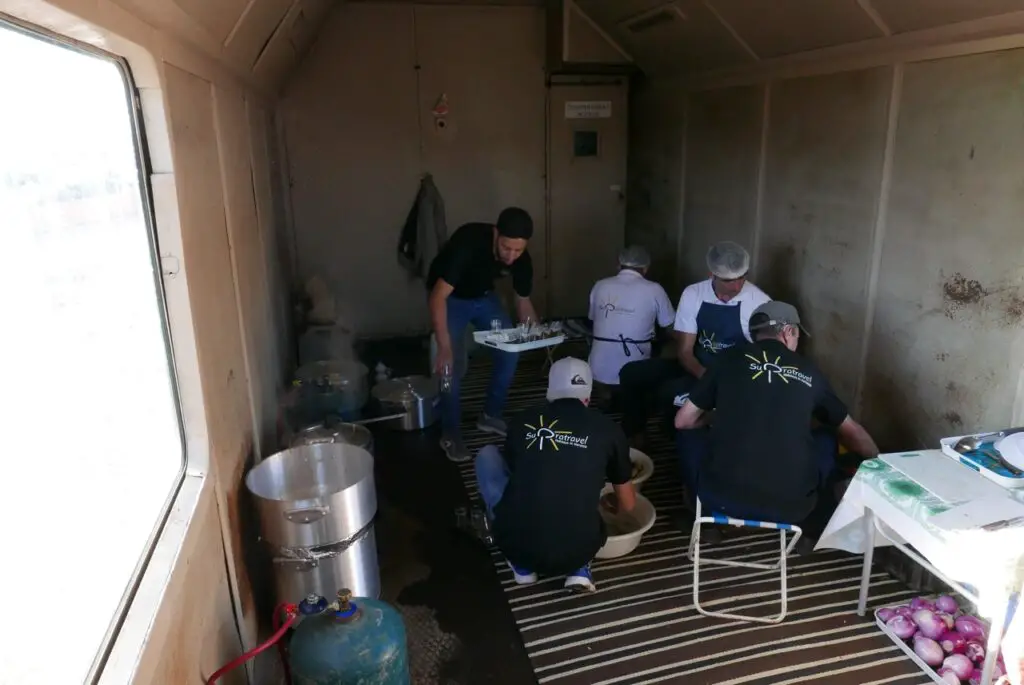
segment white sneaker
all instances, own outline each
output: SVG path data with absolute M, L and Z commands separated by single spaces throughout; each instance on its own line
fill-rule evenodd
M 576 594 L 588 594 L 596 591 L 596 586 L 593 582 L 589 563 L 575 572 L 567 576 L 564 584 L 564 588 L 569 591 Z
M 523 569 L 519 569 L 510 562 L 506 562 L 513 573 L 515 582 L 518 585 L 529 585 L 537 582 L 538 578 L 536 573 Z

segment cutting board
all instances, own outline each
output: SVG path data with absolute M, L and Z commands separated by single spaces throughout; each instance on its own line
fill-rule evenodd
M 891 466 L 947 503 L 956 503 L 979 499 L 1006 497 L 1006 490 L 961 463 L 951 460 L 940 450 L 924 450 L 913 452 L 885 454 L 879 457 Z

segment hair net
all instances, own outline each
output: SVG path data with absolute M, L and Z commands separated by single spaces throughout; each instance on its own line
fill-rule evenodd
M 722 241 L 712 246 L 707 253 L 706 261 L 709 271 L 715 276 L 725 279 L 734 279 L 742 277 L 748 272 L 750 264 L 750 257 L 746 250 L 740 245 L 731 241 Z
M 619 253 L 618 262 L 620 266 L 630 268 L 649 268 L 651 261 L 650 253 L 642 246 L 636 245 L 632 245 L 625 248 Z

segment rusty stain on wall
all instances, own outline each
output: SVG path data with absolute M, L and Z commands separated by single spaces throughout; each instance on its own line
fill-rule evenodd
M 944 278 L 942 285 L 944 315 L 951 320 L 957 320 L 958 316 L 966 316 L 969 310 L 976 312 L 987 312 L 997 308 L 998 319 L 996 323 L 1003 326 L 1015 326 L 1024 318 L 1024 297 L 1019 286 L 1006 286 L 996 287 L 983 285 L 979 280 L 966 277 L 960 272 L 956 272 L 946 279 L 940 270 L 940 278 Z
M 946 316 L 952 319 L 958 311 L 969 305 L 981 302 L 989 293 L 981 285 L 979 281 L 965 277 L 959 272 L 955 272 L 943 285 L 943 290 Z
M 955 411 L 949 411 L 944 414 L 942 418 L 950 424 L 954 426 L 963 426 L 963 420 L 959 413 Z

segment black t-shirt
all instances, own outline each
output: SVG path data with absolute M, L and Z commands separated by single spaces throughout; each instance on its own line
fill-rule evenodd
M 561 399 L 521 413 L 509 421 L 504 456 L 511 472 L 509 484 L 495 510 L 494 534 L 497 544 L 508 560 L 518 567 L 544 574 L 559 575 L 571 573 L 591 561 L 606 540 L 606 529 L 598 510 L 601 491 L 605 483 L 622 484 L 629 482 L 632 468 L 627 439 L 617 424 L 606 416 L 575 399 Z
M 527 249 L 510 267 L 495 259 L 493 226 L 485 223 L 470 223 L 459 227 L 450 237 L 430 265 L 426 286 L 432 289 L 439 277 L 454 287 L 453 296 L 462 299 L 475 299 L 483 296 L 494 290 L 494 280 L 511 272 L 515 293 L 523 298 L 531 296 L 533 276 L 532 260 Z
M 847 407 L 835 395 L 828 381 L 812 362 L 793 352 L 777 340 L 762 340 L 732 348 L 697 382 L 688 399 L 701 410 L 716 410 L 711 426 L 711 450 L 706 462 L 700 465 L 699 488 L 713 493 L 724 500 L 777 512 L 789 523 L 803 521 L 816 505 L 818 470 L 810 426 L 812 416 L 827 426 L 837 428 L 848 416 Z

